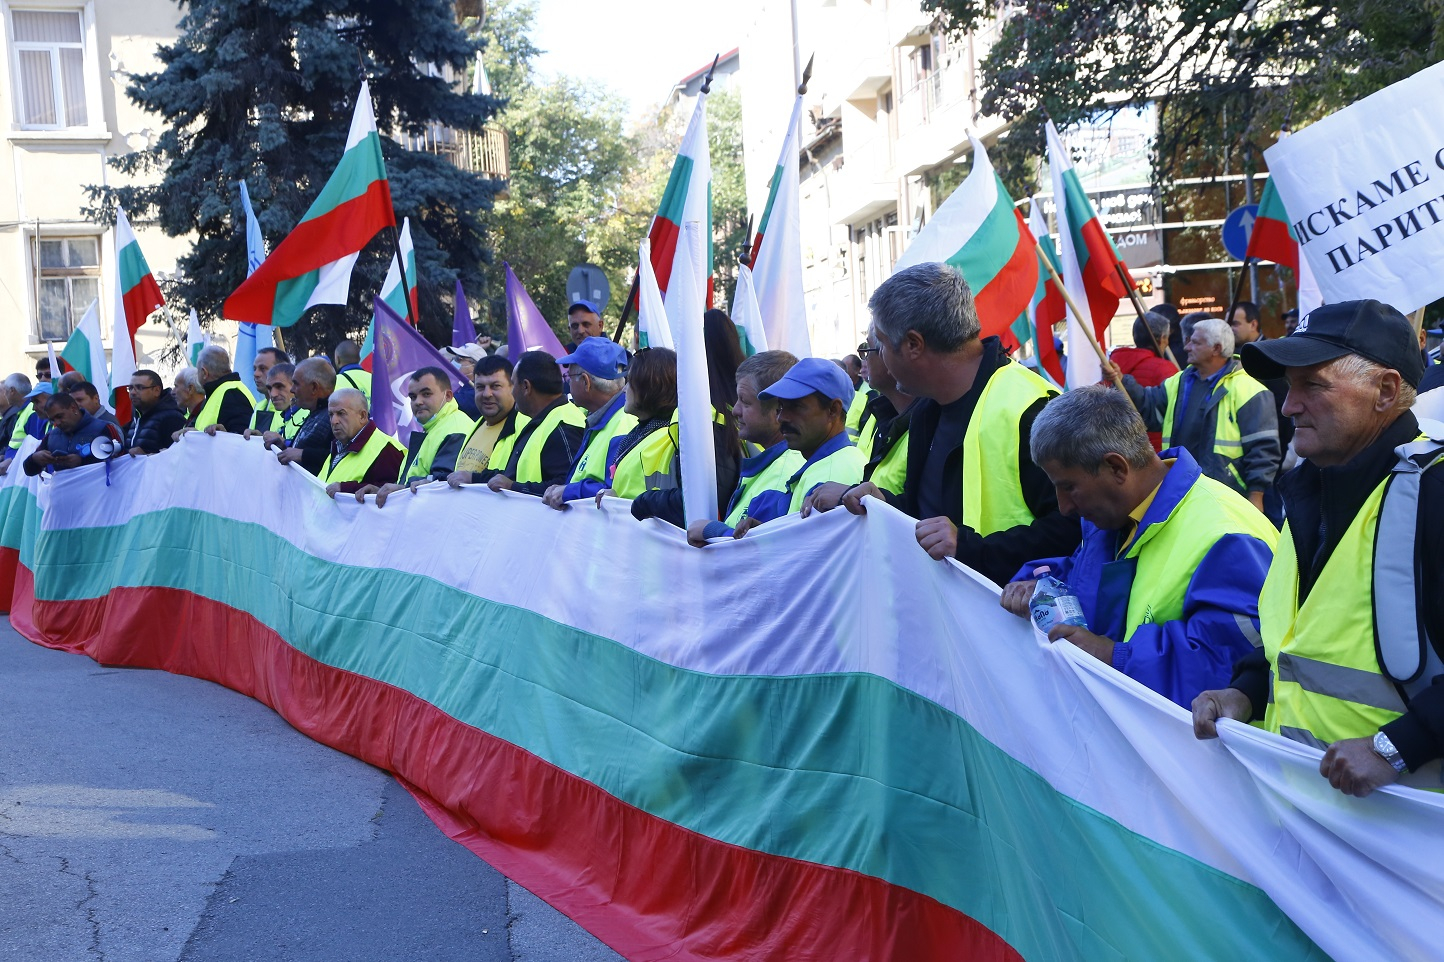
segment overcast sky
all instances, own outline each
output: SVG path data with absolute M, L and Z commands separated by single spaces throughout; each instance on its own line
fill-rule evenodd
M 752 3 L 699 0 L 544 0 L 538 5 L 535 44 L 545 51 L 538 64 L 543 72 L 599 80 L 630 103 L 632 116 L 664 100 L 676 81 L 709 63 L 714 55 L 737 47 L 752 13 Z

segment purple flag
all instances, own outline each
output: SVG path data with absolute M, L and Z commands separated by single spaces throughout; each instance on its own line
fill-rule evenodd
M 476 331 L 470 315 L 468 304 L 459 278 L 455 285 L 455 306 L 451 347 L 458 348 L 475 342 Z
M 508 333 L 507 338 L 508 358 L 513 364 L 528 350 L 541 350 L 559 358 L 567 353 L 550 326 L 525 290 L 508 263 L 505 267 L 505 291 L 508 320 Z
M 416 425 L 405 390 L 411 374 L 422 367 L 435 366 L 447 371 L 450 376 L 453 391 L 466 382 L 450 361 L 378 297 L 374 300 L 375 316 L 375 349 L 373 353 L 371 416 L 380 430 L 397 437 L 405 445 Z

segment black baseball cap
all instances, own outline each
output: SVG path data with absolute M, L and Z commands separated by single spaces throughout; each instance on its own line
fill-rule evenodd
M 1302 317 L 1294 331 L 1284 338 L 1256 341 L 1243 346 L 1239 355 L 1244 369 L 1255 378 L 1270 379 L 1285 377 L 1285 368 L 1313 366 L 1353 353 L 1396 371 L 1413 387 L 1417 387 L 1424 371 L 1417 333 L 1406 316 L 1393 307 L 1376 300 L 1356 300 L 1323 305 Z

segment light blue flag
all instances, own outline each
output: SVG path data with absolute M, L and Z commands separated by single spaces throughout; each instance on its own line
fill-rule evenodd
M 233 369 L 240 374 L 242 384 L 254 395 L 253 383 L 251 375 L 257 352 L 262 349 L 275 346 L 272 325 L 260 325 L 243 322 L 239 324 Z M 250 199 L 245 180 L 238 182 L 240 196 L 246 219 L 246 236 L 248 260 L 248 276 L 256 270 L 265 258 L 264 239 Z

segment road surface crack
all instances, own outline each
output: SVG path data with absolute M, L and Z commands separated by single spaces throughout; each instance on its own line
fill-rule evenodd
M 101 947 L 101 928 L 97 906 L 93 903 L 100 896 L 94 875 L 88 871 L 83 874 L 78 873 L 71 869 L 68 858 L 59 857 L 61 873 L 79 879 L 85 883 L 87 895 L 75 904 L 76 911 L 85 909 L 86 919 L 91 931 L 91 940 L 87 950 L 87 954 L 104 961 L 104 952 Z

